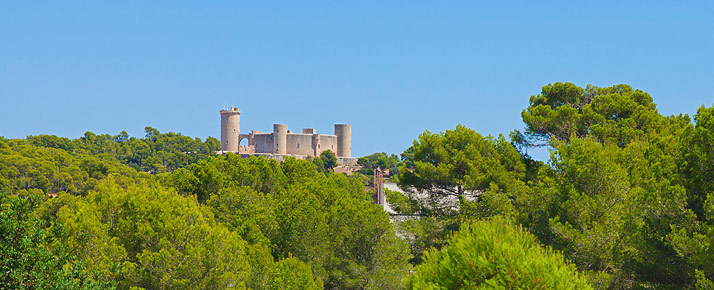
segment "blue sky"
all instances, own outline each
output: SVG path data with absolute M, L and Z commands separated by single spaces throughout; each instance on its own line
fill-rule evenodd
M 714 1 L 550 1 L 541 4 L 534 1 L 462 1 L 377 1 L 271 2 L 83 1 L 49 1 L 45 2 L 7 1 L 0 3 L 0 136 L 22 139 L 28 135 L 49 134 L 77 138 L 86 131 L 115 134 L 125 129 L 131 136 L 143 136 L 144 125 L 202 138 L 219 135 L 219 109 L 233 105 L 242 109 L 241 129 L 270 131 L 273 123 L 287 123 L 292 131 L 311 126 L 324 133 L 332 133 L 334 123 L 353 124 L 353 155 L 360 156 L 379 151 L 402 153 L 423 130 L 436 132 L 454 128 L 459 122 L 484 134 L 504 134 L 524 127 L 519 114 L 527 106 L 529 96 L 540 92 L 542 85 L 559 81 L 608 86 L 622 82 L 651 93 L 662 114 L 694 113 L 700 105 L 714 105 Z

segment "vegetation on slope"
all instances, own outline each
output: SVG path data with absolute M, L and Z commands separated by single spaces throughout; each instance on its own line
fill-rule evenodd
M 45 264 L 69 270 L 64 280 L 37 273 L 30 259 L 10 259 L 3 255 L 3 266 L 11 273 L 20 273 L 7 279 L 13 283 L 25 283 L 29 289 L 48 288 L 38 280 L 50 283 L 74 279 L 79 285 L 92 284 L 115 286 L 121 289 L 140 287 L 148 289 L 212 289 L 245 288 L 256 289 L 283 288 L 290 283 L 301 283 L 290 287 L 298 289 L 323 289 L 401 288 L 410 268 L 407 261 L 410 257 L 407 244 L 397 237 L 386 213 L 370 202 L 361 181 L 338 174 L 325 174 L 311 162 L 292 159 L 281 163 L 258 157 L 243 159 L 233 154 L 208 158 L 181 169 L 155 176 L 137 172 L 111 158 L 104 160 L 79 150 L 72 153 L 59 149 L 34 146 L 23 140 L 0 140 L 3 189 L 3 215 L 17 216 L 13 203 L 41 197 L 42 202 L 21 220 L 30 224 L 22 229 L 2 232 L 3 244 L 17 248 L 7 250 L 18 256 L 53 257 L 62 253 L 59 249 L 75 255 L 72 259 L 61 256 Z M 18 240 L 29 240 L 30 245 L 18 245 Z M 41 248 L 58 250 L 36 253 Z M 41 234 L 58 232 L 61 228 L 63 234 Z M 59 197 L 48 198 L 48 193 Z
M 544 87 L 541 94 L 531 97 L 530 107 L 523 111 L 526 133 L 512 132 L 510 146 L 502 138 L 484 137 L 462 126 L 439 134 L 424 132 L 408 151 L 413 153 L 412 166 L 403 168 L 398 179 L 407 196 L 422 205 L 419 213 L 429 217 L 399 224 L 402 234 L 410 239 L 416 262 L 429 247 L 444 248 L 449 244 L 448 236 L 459 229 L 463 221 L 503 216 L 520 225 L 538 238 L 539 243 L 559 251 L 585 274 L 595 288 L 692 288 L 710 285 L 713 277 L 711 249 L 713 233 L 711 175 L 714 154 L 710 154 L 714 137 L 714 112 L 712 108 L 700 107 L 692 122 L 687 115 L 661 116 L 648 94 L 625 85 L 602 88 L 589 86 L 584 89 L 569 83 L 555 83 Z M 548 164 L 532 160 L 526 153 L 529 147 L 544 145 L 544 141 L 552 150 Z M 458 198 L 457 205 L 445 211 L 440 206 L 454 196 Z M 476 198 L 464 198 L 467 192 L 476 192 Z M 515 148 L 521 153 L 518 161 L 512 152 Z
M 377 167 L 390 170 L 403 192 L 386 192 L 397 213 L 420 217 L 394 222 L 378 205 L 373 205 L 362 174 L 347 176 L 331 172 L 335 159 L 331 154 L 308 160 L 289 159 L 281 163 L 259 157 L 215 156 L 220 144 L 214 137 L 204 141 L 147 127 L 145 138 L 87 133 L 77 140 L 45 135 L 20 140 L 0 138 L 0 288 L 25 289 L 186 289 L 425 289 L 443 289 L 505 287 L 538 288 L 687 289 L 712 287 L 714 253 L 714 108 L 700 107 L 695 116 L 662 116 L 648 93 L 623 85 L 604 88 L 558 83 L 546 85 L 522 113 L 525 131 L 512 131 L 509 141 L 503 136 L 484 136 L 464 126 L 438 133 L 424 132 L 400 156 L 378 153 L 358 159 L 368 175 Z M 535 146 L 549 146 L 552 155 L 547 163 L 534 160 L 526 153 Z

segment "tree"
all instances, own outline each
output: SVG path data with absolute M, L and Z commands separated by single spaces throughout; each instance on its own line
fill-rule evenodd
M 4 194 L 18 195 L 51 193 L 58 196 L 43 203 L 35 212 L 38 226 L 54 231 L 63 228 L 67 234 L 47 238 L 41 245 L 53 251 L 62 248 L 78 254 L 72 267 L 62 263 L 63 269 L 86 269 L 92 280 L 73 274 L 73 281 L 97 281 L 116 285 L 119 289 L 142 288 L 194 288 L 207 289 L 244 288 L 261 289 L 312 286 L 331 289 L 400 289 L 410 268 L 408 246 L 396 234 L 387 214 L 378 205 L 371 204 L 361 179 L 340 174 L 326 174 L 324 164 L 319 168 L 312 162 L 290 158 L 282 162 L 260 157 L 242 158 L 238 155 L 212 156 L 199 160 L 188 158 L 193 147 L 199 140 L 148 128 L 146 139 L 137 139 L 121 133 L 115 136 L 87 133 L 76 148 L 67 147 L 63 139 L 44 137 L 32 141 L 0 139 L 0 187 Z M 317 160 L 327 160 L 327 166 L 334 166 L 336 157 L 327 151 Z M 133 168 L 165 173 L 156 174 L 137 173 Z M 118 163 L 124 157 L 132 168 Z M 55 146 L 63 149 L 34 146 L 35 141 L 43 146 Z M 180 167 L 171 172 L 170 166 Z
M 663 238 L 671 234 L 671 225 L 684 226 L 692 224 L 693 220 L 686 210 L 686 193 L 683 187 L 677 184 L 677 165 L 680 146 L 674 137 L 665 135 L 650 141 L 632 141 L 624 149 L 614 144 L 603 144 L 592 138 L 571 138 L 569 142 L 553 140 L 550 168 L 544 168 L 538 181 L 531 184 L 527 192 L 521 195 L 514 203 L 519 222 L 528 228 L 543 243 L 563 252 L 591 281 L 597 288 L 629 288 L 648 287 L 685 288 L 693 281 L 694 269 L 678 255 L 672 243 Z
M 67 249 L 54 241 L 66 235 L 61 224 L 56 224 L 49 228 L 45 228 L 32 212 L 42 200 L 42 191 L 34 190 L 26 195 L 9 197 L 5 195 L 0 195 L 0 288 L 17 289 L 113 289 L 114 285 L 97 281 L 91 277 L 91 273 L 85 270 L 77 260 L 76 253 Z
M 556 191 L 555 195 L 559 197 L 557 213 L 549 221 L 554 238 L 553 242 L 556 249 L 560 249 L 578 265 L 580 270 L 600 275 L 621 274 L 616 270 L 621 268 L 626 249 L 624 242 L 632 232 L 626 230 L 628 226 L 636 222 L 638 216 L 635 192 L 631 189 L 626 170 L 617 162 L 619 149 L 616 145 L 603 146 L 591 139 L 571 139 L 570 143 L 560 142 L 554 145 L 557 150 L 553 153 L 552 162 L 557 178 L 556 182 L 543 182 L 541 189 L 547 191 L 551 188 Z M 592 278 L 607 280 L 606 285 L 610 282 L 608 277 Z
M 398 173 L 398 169 L 400 165 L 400 160 L 398 156 L 394 154 L 389 155 L 383 152 L 378 153 L 374 153 L 370 155 L 358 158 L 357 163 L 361 166 L 360 173 L 367 175 L 373 175 L 373 170 L 377 168 L 381 168 L 383 170 L 390 170 L 390 175 L 394 175 Z
M 276 247 L 276 256 L 283 258 L 295 257 L 310 264 L 316 276 L 322 279 L 327 289 L 362 289 L 366 288 L 397 289 L 402 285 L 402 277 L 409 272 L 408 261 L 410 257 L 407 245 L 397 237 L 387 214 L 379 207 L 370 202 L 360 180 L 340 174 L 322 175 L 313 164 L 301 160 L 289 159 L 281 163 L 282 170 L 285 174 L 288 184 L 285 190 L 274 193 L 277 201 L 276 212 L 279 227 L 278 236 L 273 242 Z
M 440 251 L 433 249 L 426 253 L 424 262 L 416 267 L 414 276 L 409 278 L 407 289 L 592 289 L 585 277 L 578 273 L 575 267 L 567 262 L 562 254 L 540 245 L 536 238 L 520 227 L 500 217 L 496 217 L 490 221 L 476 221 L 465 224 L 449 240 L 448 246 Z
M 658 113 L 650 95 L 640 90 L 633 90 L 631 86 L 623 84 L 605 88 L 600 88 L 588 84 L 585 89 L 578 87 L 571 83 L 563 83 L 557 82 L 543 87 L 540 95 L 531 96 L 529 107 L 521 112 L 522 118 L 526 126 L 525 134 L 516 131 L 517 140 L 528 146 L 542 146 L 547 145 L 550 137 L 569 142 L 572 136 L 579 138 L 587 136 L 593 136 L 601 142 L 608 142 L 623 147 L 632 140 L 645 138 L 651 133 L 660 131 L 666 122 L 664 117 Z
M 160 176 L 159 179 L 166 185 L 175 187 L 181 193 L 187 195 L 196 195 L 200 202 L 204 202 L 224 188 L 236 188 L 246 186 L 258 192 L 268 193 L 277 191 L 285 187 L 285 177 L 277 161 L 256 156 L 244 159 L 239 155 L 229 153 L 224 156 L 208 158 L 176 171 L 169 175 Z
M 206 203 L 212 210 L 217 219 L 230 227 L 231 230 L 237 232 L 245 240 L 252 244 L 260 243 L 270 245 L 270 240 L 276 237 L 278 226 L 275 213 L 275 204 L 278 202 L 272 197 L 274 195 L 257 192 L 248 187 L 243 186 L 236 189 L 232 188 L 225 188 L 220 190 L 218 194 L 213 195 Z
M 320 157 L 323 161 L 325 166 L 325 169 L 329 171 L 333 169 L 337 164 L 337 158 L 333 151 L 328 150 L 324 150 L 326 151 L 321 152 Z
M 271 272 L 271 276 L 270 285 L 268 289 L 273 290 L 287 290 L 291 289 L 318 290 L 324 289 L 321 279 L 314 280 L 310 267 L 296 258 L 291 257 L 282 260 L 275 264 Z
M 103 134 L 97 135 L 91 132 L 86 132 L 82 138 L 72 140 L 51 135 L 30 136 L 27 140 L 36 146 L 62 149 L 70 153 L 85 153 L 93 155 L 105 154 L 139 171 L 144 171 L 157 174 L 178 169 L 215 155 L 220 148 L 220 143 L 216 138 L 208 137 L 204 143 L 198 138 L 192 138 L 171 132 L 167 133 L 160 133 L 158 129 L 146 126 L 145 131 L 145 137 L 141 139 L 130 137 L 127 132 L 123 131 L 116 135 Z
M 0 141 L 0 177 L 0 189 L 3 189 L 3 193 L 15 193 L 19 190 L 39 189 L 45 193 L 54 195 L 65 192 L 75 195 L 83 195 L 96 185 L 98 181 L 110 173 L 117 173 L 128 176 L 138 176 L 139 174 L 130 168 L 99 156 L 95 156 L 79 153 L 72 154 L 62 149 L 40 147 L 32 145 L 29 141 L 16 139 L 5 142 Z
M 398 228 L 410 243 L 415 262 L 420 262 L 422 253 L 430 247 L 440 247 L 446 244 L 445 239 L 450 232 L 458 229 L 459 219 L 488 217 L 499 214 L 507 214 L 513 211 L 511 202 L 525 189 L 523 181 L 525 168 L 521 156 L 515 148 L 500 135 L 496 138 L 489 136 L 485 137 L 459 124 L 455 129 L 436 134 L 426 131 L 402 154 L 409 160 L 404 162 L 396 179 L 408 200 L 400 202 L 399 210 L 405 210 L 404 214 L 420 214 L 421 219 L 398 224 Z M 409 164 L 413 164 L 412 169 L 405 166 Z
M 578 87 L 571 83 L 563 83 L 557 82 L 543 87 L 540 95 L 530 97 L 530 104 L 528 108 L 522 112 L 522 117 L 525 124 L 526 122 L 526 133 L 533 137 L 534 141 L 533 145 L 542 145 L 552 137 L 554 137 L 559 140 L 568 140 L 573 133 L 577 136 L 583 136 L 587 134 L 587 128 L 585 128 L 581 118 L 582 110 L 592 99 L 592 94 L 586 94 L 582 88 Z
M 679 167 L 682 178 L 682 184 L 686 188 L 687 211 L 692 217 L 692 221 L 685 223 L 671 224 L 671 232 L 668 238 L 672 241 L 678 255 L 687 260 L 696 270 L 689 273 L 696 276 L 698 285 L 703 289 L 713 289 L 711 280 L 714 280 L 714 268 L 711 262 L 714 257 L 714 201 L 714 177 L 713 171 L 714 151 L 714 107 L 701 106 L 694 117 L 696 124 L 685 136 L 683 143 L 684 150 L 682 150 L 683 161 Z
M 409 253 L 407 244 L 398 239 L 387 214 L 368 200 L 361 180 L 340 174 L 323 174 L 324 167 L 320 168 L 310 161 L 289 158 L 279 163 L 274 160 L 260 157 L 242 158 L 230 153 L 225 156 L 211 158 L 159 177 L 163 184 L 174 187 L 183 195 L 196 195 L 200 203 L 206 202 L 216 218 L 253 245 L 263 245 L 269 247 L 276 260 L 295 258 L 308 264 L 316 281 L 321 280 L 328 289 L 361 289 L 367 287 L 376 287 L 390 289 L 399 288 L 408 270 Z
M 321 152 L 320 156 L 314 157 L 307 156 L 307 160 L 314 164 L 323 174 L 328 175 L 333 169 L 337 164 L 337 157 L 333 152 L 329 150 L 324 150 L 326 151 Z
M 485 137 L 459 124 L 455 130 L 448 130 L 439 134 L 434 134 L 427 131 L 422 133 L 408 150 L 412 156 L 413 168 L 407 168 L 403 166 L 397 179 L 399 185 L 411 198 L 421 200 L 419 210 L 422 214 L 429 215 L 451 216 L 455 215 L 458 209 L 458 203 L 464 200 L 466 193 L 470 193 L 478 202 L 481 198 L 480 193 L 492 188 L 498 188 L 507 192 L 516 192 L 526 169 L 521 161 L 521 156 L 509 142 L 502 136 L 495 138 L 490 136 Z M 419 198 L 420 193 L 425 193 L 427 198 Z
M 710 171 L 698 165 L 706 164 L 706 137 L 697 141 L 695 136 L 706 136 L 710 130 L 703 121 L 698 134 L 687 115 L 665 117 L 659 114 L 650 95 L 627 85 L 617 85 L 607 88 L 588 86 L 582 90 L 569 83 L 556 83 L 545 87 L 540 95 L 531 97 L 531 105 L 521 114 L 526 125 L 526 133 L 514 132 L 512 139 L 521 147 L 535 146 L 539 142 L 549 142 L 552 148 L 550 167 L 540 167 L 538 173 L 529 178 L 530 188 L 514 202 L 519 220 L 544 243 L 560 250 L 588 275 L 592 283 L 601 288 L 689 288 L 702 275 L 711 278 L 704 267 L 690 259 L 696 256 L 686 245 L 694 244 L 690 238 L 704 232 L 698 220 L 704 220 L 706 194 L 698 190 L 707 183 L 703 177 Z M 702 120 L 706 119 L 706 112 L 700 109 Z
M 248 257 L 250 246 L 236 233 L 215 221 L 209 209 L 198 204 L 194 196 L 185 197 L 152 181 L 140 180 L 133 181 L 111 174 L 106 180 L 102 181 L 97 190 L 62 207 L 57 214 L 58 220 L 64 224 L 71 236 L 64 243 L 83 253 L 83 264 L 103 274 L 104 279 L 118 281 L 120 288 L 125 289 L 135 286 L 154 289 L 161 288 L 189 288 L 212 289 L 242 288 L 252 272 L 248 260 L 261 260 Z M 87 239 L 75 238 L 80 233 L 86 235 Z M 118 267 L 119 273 L 107 271 Z
M 689 206 L 697 216 L 699 220 L 704 220 L 705 212 L 705 201 L 709 193 L 714 192 L 714 164 L 711 163 L 714 159 L 714 107 L 707 108 L 701 105 L 694 117 L 696 124 L 695 128 L 688 135 L 684 141 L 687 149 L 684 153 L 684 159 L 685 163 L 681 167 L 684 183 L 688 190 L 688 200 Z

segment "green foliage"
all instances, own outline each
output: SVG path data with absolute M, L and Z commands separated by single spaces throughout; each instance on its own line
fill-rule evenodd
M 184 197 L 153 182 L 128 180 L 113 175 L 102 181 L 97 189 L 84 198 L 78 199 L 59 210 L 58 218 L 72 235 L 65 243 L 76 248 L 85 255 L 81 258 L 86 266 L 103 273 L 105 279 L 117 280 L 121 289 L 137 286 L 149 289 L 163 288 L 190 288 L 211 289 L 240 288 L 250 275 L 250 267 L 247 263 L 246 242 L 222 225 L 215 222 L 209 209 L 199 205 L 194 197 Z M 88 239 L 73 238 L 78 233 L 84 233 Z M 119 266 L 119 274 L 106 271 Z
M 332 271 L 330 271 L 327 283 L 328 288 L 344 289 L 392 289 L 401 288 L 401 280 L 409 270 L 406 262 L 410 257 L 406 244 L 395 235 L 388 217 L 381 208 L 372 205 L 368 202 L 355 202 L 341 197 L 330 207 L 328 232 L 336 259 L 330 261 Z
M 695 275 L 697 280 L 696 285 L 697 289 L 705 289 L 707 290 L 714 289 L 714 282 L 708 279 L 702 271 L 696 270 Z
M 686 191 L 686 210 L 691 218 L 685 223 L 670 223 L 671 231 L 668 235 L 668 239 L 673 245 L 677 254 L 689 263 L 689 275 L 695 275 L 697 288 L 706 289 L 712 289 L 712 279 L 714 279 L 714 269 L 711 262 L 714 257 L 714 241 L 712 237 L 714 233 L 714 183 L 711 179 L 713 169 L 714 151 L 711 146 L 714 142 L 714 108 L 709 108 L 702 106 L 698 110 L 694 118 L 697 124 L 693 127 L 683 127 L 682 132 L 682 160 L 677 164 L 682 186 Z
M 230 188 L 226 189 L 222 189 L 220 193 L 212 196 L 207 202 L 217 219 L 230 227 L 232 231 L 239 233 L 243 239 L 252 244 L 261 243 L 270 245 L 270 239 L 276 237 L 278 226 L 276 218 L 274 203 L 276 203 L 272 195 L 257 192 L 248 187 L 240 187 L 237 189 Z
M 1 184 L 4 194 L 22 195 L 30 191 L 37 195 L 57 194 L 57 198 L 48 199 L 34 210 L 36 230 L 49 232 L 64 229 L 66 234 L 49 236 L 38 242 L 53 246 L 43 256 L 52 257 L 61 249 L 69 249 L 78 254 L 74 262 L 56 262 L 80 285 L 116 285 L 119 289 L 141 288 L 150 289 L 179 288 L 220 289 L 233 288 L 270 289 L 292 287 L 343 289 L 398 289 L 403 287 L 403 277 L 410 271 L 408 245 L 398 238 L 387 214 L 371 203 L 360 179 L 329 173 L 329 167 L 334 166 L 336 157 L 328 152 L 318 159 L 327 161 L 320 168 L 308 161 L 289 159 L 281 163 L 261 157 L 243 158 L 233 154 L 206 158 L 169 172 L 157 175 L 141 174 L 129 167 L 118 163 L 115 153 L 106 152 L 107 148 L 130 148 L 126 143 L 135 142 L 136 148 L 146 146 L 141 160 L 161 159 L 161 150 L 150 147 L 162 135 L 152 128 L 147 128 L 146 142 L 129 138 L 126 133 L 110 138 L 88 134 L 81 140 L 71 140 L 49 136 L 33 137 L 31 141 L 0 139 Z
M 163 183 L 174 187 L 181 193 L 196 195 L 200 202 L 204 202 L 224 188 L 234 188 L 246 186 L 257 192 L 272 192 L 281 190 L 286 183 L 285 176 L 281 170 L 279 164 L 275 160 L 254 156 L 243 160 L 238 154 L 227 153 L 225 157 L 214 157 L 200 161 L 185 168 L 177 170 L 171 174 L 159 176 Z
M 418 206 L 417 202 L 413 199 L 411 199 L 404 194 L 398 191 L 393 191 L 385 188 L 384 193 L 387 201 L 392 209 L 401 214 L 411 215 L 416 213 Z
M 551 218 L 550 225 L 558 249 L 564 250 L 573 261 L 579 265 L 581 270 L 599 271 L 606 269 L 617 269 L 622 261 L 618 260 L 625 250 L 622 240 L 626 238 L 626 228 L 637 221 L 636 213 L 630 211 L 638 206 L 629 182 L 625 169 L 617 163 L 618 148 L 613 145 L 603 147 L 591 139 L 584 140 L 572 139 L 570 144 L 560 143 L 556 145 L 557 151 L 553 153 L 552 163 L 560 182 L 556 182 L 561 200 L 557 216 Z
M 672 225 L 672 231 L 669 236 L 676 249 L 677 253 L 683 257 L 697 269 L 695 273 L 689 274 L 696 274 L 697 284 L 711 284 L 710 280 L 714 275 L 714 267 L 711 262 L 714 258 L 714 192 L 708 195 L 705 204 L 705 216 L 706 220 L 702 222 L 694 222 L 678 227 L 680 225 Z
M 485 137 L 459 124 L 455 129 L 436 134 L 425 131 L 403 155 L 409 160 L 403 164 L 396 179 L 400 187 L 405 193 L 405 199 L 388 191 L 387 197 L 396 202 L 393 208 L 400 214 L 417 214 L 423 217 L 435 217 L 421 221 L 410 221 L 400 227 L 403 235 L 409 237 L 412 253 L 415 257 L 414 261 L 419 261 L 425 249 L 432 246 L 439 247 L 445 243 L 444 237 L 451 231 L 458 229 L 459 221 L 464 218 L 485 217 L 501 214 L 513 214 L 512 200 L 525 191 L 525 168 L 522 157 L 515 148 L 500 135 L 496 138 L 489 136 Z M 406 166 L 412 164 L 412 169 Z
M 329 150 L 324 150 L 326 151 L 321 152 L 320 156 L 312 157 L 308 157 L 307 160 L 313 163 L 317 168 L 320 171 L 326 175 L 334 169 L 337 165 L 337 157 L 333 152 Z
M 426 251 L 431 248 L 439 249 L 447 244 L 448 236 L 451 232 L 457 229 L 458 224 L 454 224 L 453 220 L 440 217 L 421 217 L 403 221 L 396 223 L 399 232 L 409 244 L 411 253 L 414 257 L 410 260 L 413 265 L 419 265 L 423 260 L 423 256 Z
M 449 239 L 449 245 L 440 251 L 433 249 L 426 253 L 424 262 L 415 269 L 415 274 L 409 280 L 407 289 L 592 289 L 586 278 L 579 274 L 574 266 L 567 263 L 561 254 L 539 244 L 536 238 L 523 229 L 497 216 L 491 221 L 477 221 L 463 225 L 460 230 Z
M 686 198 L 683 188 L 671 183 L 677 176 L 676 158 L 665 154 L 678 151 L 677 146 L 670 141 L 632 142 L 622 149 L 615 145 L 604 145 L 590 138 L 553 143 L 554 149 L 551 159 L 552 171 L 544 172 L 539 183 L 533 186 L 515 202 L 520 222 L 525 225 L 544 243 L 564 252 L 581 270 L 589 273 L 591 280 L 598 288 L 681 287 L 691 281 L 691 268 L 675 252 L 672 244 L 662 238 L 670 234 L 670 224 L 689 224 L 692 220 L 691 215 L 685 214 Z
M 77 140 L 40 134 L 23 140 L 0 138 L 0 288 L 21 289 L 162 288 L 237 289 L 402 289 L 409 278 L 411 288 L 444 289 L 511 286 L 518 288 L 559 288 L 563 281 L 574 281 L 570 288 L 586 287 L 585 278 L 596 288 L 621 289 L 712 289 L 714 277 L 714 143 L 714 109 L 702 106 L 692 120 L 687 115 L 661 116 L 649 94 L 626 85 L 580 88 L 567 82 L 547 85 L 522 113 L 526 132 L 512 131 L 509 142 L 502 136 L 483 136 L 461 125 L 441 133 L 424 132 L 400 156 L 377 153 L 358 159 L 364 174 L 332 174 L 337 158 L 329 151 L 309 160 L 290 159 L 280 162 L 260 157 L 243 158 L 231 153 L 215 156 L 221 145 L 214 137 L 202 140 L 146 127 L 144 139 L 131 137 L 124 131 L 116 135 L 86 133 Z M 388 202 L 399 215 L 392 218 L 374 203 L 366 189 L 373 167 L 393 170 L 398 165 L 400 174 L 393 176 L 405 193 L 385 190 Z M 548 144 L 552 154 L 548 164 L 528 157 L 528 148 Z M 417 274 L 408 278 L 413 265 Z
M 294 258 L 308 263 L 316 281 L 323 281 L 326 288 L 347 289 L 360 289 L 366 287 L 399 288 L 408 269 L 409 252 L 407 244 L 398 239 L 386 213 L 369 201 L 361 180 L 339 174 L 326 174 L 312 162 L 290 158 L 280 163 L 260 157 L 242 158 L 231 153 L 223 157 L 210 158 L 174 172 L 160 177 L 164 184 L 175 186 L 183 195 L 196 195 L 200 201 L 205 200 L 218 220 L 224 223 L 250 243 L 269 245 L 276 260 Z
M 50 135 L 30 136 L 26 139 L 36 146 L 61 149 L 71 153 L 82 153 L 92 155 L 106 155 L 140 171 L 155 173 L 169 172 L 215 155 L 216 151 L 220 150 L 220 141 L 212 137 L 207 138 L 205 142 L 197 138 L 193 139 L 189 137 L 174 133 L 160 133 L 157 129 L 150 127 L 145 127 L 146 137 L 141 139 L 131 137 L 124 131 L 116 135 L 103 134 L 97 135 L 91 132 L 86 132 L 83 137 L 71 140 L 67 138 Z
M 457 221 L 498 216 L 509 217 L 525 227 L 544 244 L 563 252 L 597 288 L 687 288 L 707 284 L 714 276 L 709 261 L 713 260 L 707 249 L 714 248 L 709 238 L 714 232 L 708 213 L 707 195 L 714 190 L 709 179 L 711 155 L 714 126 L 709 126 L 714 110 L 702 107 L 695 116 L 696 126 L 684 115 L 666 117 L 659 114 L 649 94 L 624 85 L 607 88 L 587 87 L 583 89 L 567 83 L 557 83 L 543 88 L 542 94 L 531 98 L 531 106 L 522 114 L 527 127 L 525 134 L 515 131 L 510 139 L 522 154 L 492 154 L 476 135 L 463 128 L 438 134 L 424 133 L 402 156 L 414 166 L 402 168 L 398 180 L 407 197 L 388 193 L 394 208 L 403 213 L 411 213 L 410 203 L 417 202 L 418 213 L 429 217 L 398 223 L 399 231 L 410 243 L 415 262 L 419 264 L 419 256 L 427 246 L 443 247 L 448 245 L 443 235 L 458 228 Z M 552 147 L 550 164 L 531 160 L 526 149 L 545 141 Z
M 413 170 L 409 170 L 403 166 L 397 179 L 400 187 L 415 198 L 417 193 L 425 193 L 429 196 L 420 202 L 420 212 L 427 215 L 438 215 L 447 216 L 455 214 L 456 208 L 442 202 L 444 199 L 455 198 L 462 200 L 466 192 L 480 192 L 496 186 L 508 192 L 516 192 L 518 187 L 522 185 L 525 169 L 520 155 L 510 143 L 502 136 L 495 138 L 490 136 L 485 137 L 459 124 L 455 130 L 451 130 L 438 134 L 434 134 L 427 131 L 421 134 L 409 150 L 413 152 Z
M 580 138 L 587 136 L 592 136 L 601 142 L 605 142 L 623 147 L 633 140 L 645 140 L 649 134 L 659 132 L 666 123 L 665 118 L 658 113 L 650 95 L 640 90 L 635 90 L 628 85 L 621 84 L 606 88 L 601 88 L 589 85 L 585 89 L 578 87 L 571 83 L 562 83 L 558 82 L 543 87 L 541 94 L 531 97 L 529 107 L 521 113 L 526 127 L 526 138 L 518 138 L 522 142 L 533 146 L 546 145 L 551 137 L 568 142 L 574 136 Z
M 39 220 L 33 216 L 32 210 L 41 202 L 41 191 L 33 190 L 28 195 L 9 197 L 0 194 L 0 289 L 111 289 L 113 285 L 99 282 L 93 279 L 91 274 L 78 262 L 74 251 L 52 242 L 56 239 L 64 237 L 65 233 L 62 226 L 58 224 L 50 228 L 44 228 Z
M 75 195 L 82 195 L 97 185 L 98 181 L 113 173 L 134 177 L 140 175 L 130 168 L 98 157 L 84 154 L 72 154 L 60 149 L 37 147 L 24 140 L 10 140 L 4 141 L 0 140 L 0 191 L 5 194 L 14 194 L 21 190 L 39 189 L 48 194 L 57 194 L 61 192 L 65 192 Z
M 358 179 L 349 178 L 340 174 L 331 174 L 326 177 L 308 163 L 290 158 L 280 165 L 290 182 L 285 191 L 276 194 L 279 236 L 274 242 L 279 250 L 275 253 L 282 257 L 294 256 L 310 263 L 317 276 L 322 278 L 327 289 L 398 288 L 402 278 L 408 271 L 407 261 L 410 257 L 405 243 L 397 238 L 387 214 L 368 200 L 362 184 Z
M 697 113 L 694 117 L 696 125 L 685 141 L 687 149 L 684 158 L 686 163 L 681 168 L 685 181 L 684 183 L 688 190 L 688 199 L 689 207 L 692 208 L 701 221 L 704 215 L 704 202 L 708 194 L 714 191 L 714 164 L 710 161 L 714 160 L 714 107 L 708 108 L 703 106 L 698 109 Z
M 562 83 L 558 82 L 543 87 L 541 94 L 530 97 L 530 104 L 528 108 L 522 112 L 523 121 L 527 124 L 526 132 L 533 134 L 537 137 L 547 140 L 551 137 L 561 140 L 568 140 L 573 133 L 579 136 L 583 136 L 587 134 L 587 128 L 585 128 L 581 117 L 582 111 L 585 105 L 591 102 L 593 96 L 585 93 L 583 89 L 571 83 Z
M 543 242 L 563 251 L 579 268 L 589 274 L 591 281 L 599 288 L 686 288 L 694 282 L 694 268 L 697 264 L 686 261 L 683 248 L 678 246 L 673 237 L 673 228 L 691 228 L 696 222 L 690 208 L 702 202 L 692 202 L 692 191 L 687 190 L 687 173 L 691 168 L 686 159 L 694 145 L 689 142 L 692 129 L 687 116 L 664 117 L 657 113 L 651 98 L 646 93 L 622 85 L 596 90 L 591 86 L 587 91 L 597 92 L 589 103 L 583 106 L 582 117 L 587 127 L 584 134 L 572 131 L 569 138 L 552 139 L 551 168 L 542 168 L 526 194 L 522 195 L 514 202 L 520 221 Z M 524 112 L 524 121 L 530 126 L 529 122 Z
M 363 174 L 368 175 L 372 175 L 374 174 L 373 170 L 377 168 L 384 170 L 389 170 L 390 175 L 397 175 L 401 162 L 398 156 L 394 154 L 389 155 L 383 152 L 379 152 L 367 156 L 359 157 L 357 163 L 363 168 L 359 170 Z
M 324 164 L 326 170 L 328 171 L 332 170 L 336 165 L 337 167 L 337 158 L 334 152 L 333 152 L 329 150 L 324 150 L 326 151 L 321 152 L 320 157 L 321 158 Z
M 271 274 L 270 287 L 266 289 L 275 290 L 303 289 L 306 290 L 316 290 L 323 289 L 322 281 L 313 279 L 311 268 L 296 258 L 287 258 L 276 263 L 272 269 Z

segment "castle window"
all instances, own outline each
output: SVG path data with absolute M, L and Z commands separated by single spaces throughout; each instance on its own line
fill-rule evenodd
M 318 144 L 318 150 L 320 148 L 320 144 Z
M 297 144 L 297 148 L 299 149 L 300 148 L 300 144 L 298 142 Z

